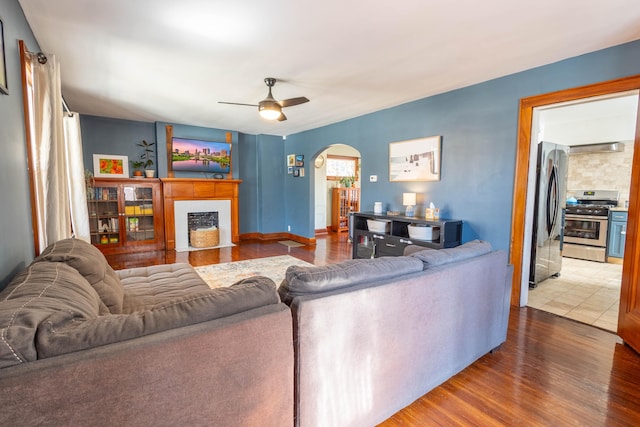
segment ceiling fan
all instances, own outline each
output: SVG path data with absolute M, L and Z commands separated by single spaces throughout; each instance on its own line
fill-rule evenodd
M 257 104 L 251 104 L 219 101 L 219 103 L 224 104 L 249 106 L 258 107 L 259 112 L 262 117 L 268 120 L 275 120 L 282 121 L 287 120 L 281 108 L 293 106 L 309 102 L 309 99 L 305 97 L 297 97 L 278 101 L 273 98 L 271 88 L 276 84 L 276 78 L 268 77 L 263 80 L 269 89 L 267 97 Z

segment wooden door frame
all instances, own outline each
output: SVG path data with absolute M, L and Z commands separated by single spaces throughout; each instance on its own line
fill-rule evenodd
M 533 113 L 534 108 L 548 105 L 635 90 L 640 90 L 640 74 L 623 78 L 535 96 L 521 99 L 518 127 L 518 134 L 516 152 L 516 162 L 511 227 L 510 261 L 514 266 L 512 282 L 511 305 L 519 307 L 521 296 L 522 270 L 524 248 L 525 220 L 526 208 Z M 637 213 L 640 208 L 638 194 L 640 190 L 640 112 L 639 110 L 634 145 L 634 151 L 627 231 L 627 245 L 625 249 L 625 261 L 623 271 L 623 294 L 625 289 L 624 282 L 631 283 L 631 271 L 636 278 L 640 278 L 640 272 L 636 271 L 640 266 L 640 237 L 636 232 L 638 225 Z M 631 298 L 631 293 L 627 292 L 626 298 Z

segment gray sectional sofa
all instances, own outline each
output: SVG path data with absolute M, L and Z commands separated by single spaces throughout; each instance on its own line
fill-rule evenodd
M 24 271 L 18 274 L 0 294 L 0 425 L 94 425 L 159 426 L 168 425 L 265 426 L 374 426 L 487 353 L 506 339 L 510 286 L 506 254 L 476 240 L 456 248 L 437 251 L 418 248 L 408 256 L 367 260 L 353 260 L 321 267 L 290 267 L 279 290 L 269 278 L 255 277 L 212 291 L 186 263 L 113 271 L 99 251 L 85 242 L 69 239 L 52 244 Z
M 261 277 L 245 280 L 226 288 L 210 289 L 187 263 L 113 271 L 97 248 L 80 240 L 70 239 L 51 244 L 25 271 L 18 274 L 0 294 L 0 425 L 174 426 L 179 425 L 270 426 L 279 427 L 293 424 L 293 351 L 291 341 L 292 328 L 289 308 L 280 302 L 273 280 Z
M 408 247 L 409 256 L 348 261 L 340 264 L 312 268 L 290 267 L 279 291 L 281 298 L 289 304 L 293 314 L 296 369 L 295 426 L 374 426 L 417 399 L 505 341 L 510 303 L 511 271 L 504 251 L 493 251 L 486 242 L 474 241 L 452 249 L 437 250 Z

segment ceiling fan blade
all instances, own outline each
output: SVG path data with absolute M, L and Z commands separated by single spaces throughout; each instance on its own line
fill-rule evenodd
M 280 116 L 277 120 L 279 121 L 283 121 L 287 120 L 287 117 L 284 115 L 285 114 L 281 112 Z
M 254 107 L 258 107 L 258 105 L 256 104 L 238 103 L 232 102 L 228 102 L 218 101 L 218 103 L 225 104 L 234 105 L 249 106 Z
M 296 97 L 298 98 L 293 98 L 277 101 L 280 106 L 283 107 L 288 107 L 297 105 L 309 102 L 309 99 L 305 97 Z

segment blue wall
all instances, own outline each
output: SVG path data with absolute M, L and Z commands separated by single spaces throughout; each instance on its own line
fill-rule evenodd
M 422 208 L 432 202 L 443 210 L 440 216 L 464 220 L 463 241 L 478 238 L 490 241 L 496 248 L 508 250 L 510 242 L 511 217 L 519 103 L 521 98 L 613 79 L 640 73 L 640 41 L 623 45 L 589 54 L 442 94 L 302 133 L 288 136 L 285 147 L 287 153 L 304 154 L 306 159 L 310 159 L 327 146 L 338 143 L 351 145 L 360 151 L 362 158 L 362 211 L 372 211 L 374 201 L 386 202 L 389 207 L 402 210 L 401 201 L 402 192 L 419 192 L 419 202 Z M 435 182 L 391 183 L 388 178 L 388 144 L 392 142 L 431 136 L 442 135 L 442 154 L 441 181 Z M 311 237 L 315 233 L 312 212 L 314 187 L 310 178 L 285 180 L 287 224 L 291 224 L 295 234 Z M 378 182 L 369 182 L 369 175 L 378 175 Z
M 2 153 L 0 157 L 0 228 L 1 237 L 0 244 L 0 289 L 4 287 L 15 273 L 20 270 L 33 259 L 34 253 L 28 175 L 20 64 L 18 45 L 18 40 L 23 40 L 30 51 L 38 52 L 40 49 L 28 25 L 17 0 L 1 0 L 0 5 L 0 17 L 3 21 L 6 71 L 9 95 L 0 94 L 0 145 Z
M 136 145 L 143 140 L 151 143 L 156 141 L 155 128 L 153 123 L 123 120 L 92 116 L 81 115 L 80 119 L 83 144 L 83 156 L 85 168 L 94 172 L 93 165 L 93 154 L 126 155 L 130 161 L 138 159 L 142 149 Z M 154 168 L 158 163 L 154 159 Z M 131 175 L 133 169 L 129 166 Z
M 285 218 L 286 203 L 289 198 L 285 191 L 284 180 L 287 176 L 284 146 L 284 142 L 281 137 L 260 135 L 257 138 L 258 162 L 257 166 L 258 210 L 258 228 L 253 230 L 263 233 L 274 233 L 286 231 Z M 244 207 L 244 200 L 240 199 L 240 210 Z M 250 183 L 249 179 L 240 186 Z

